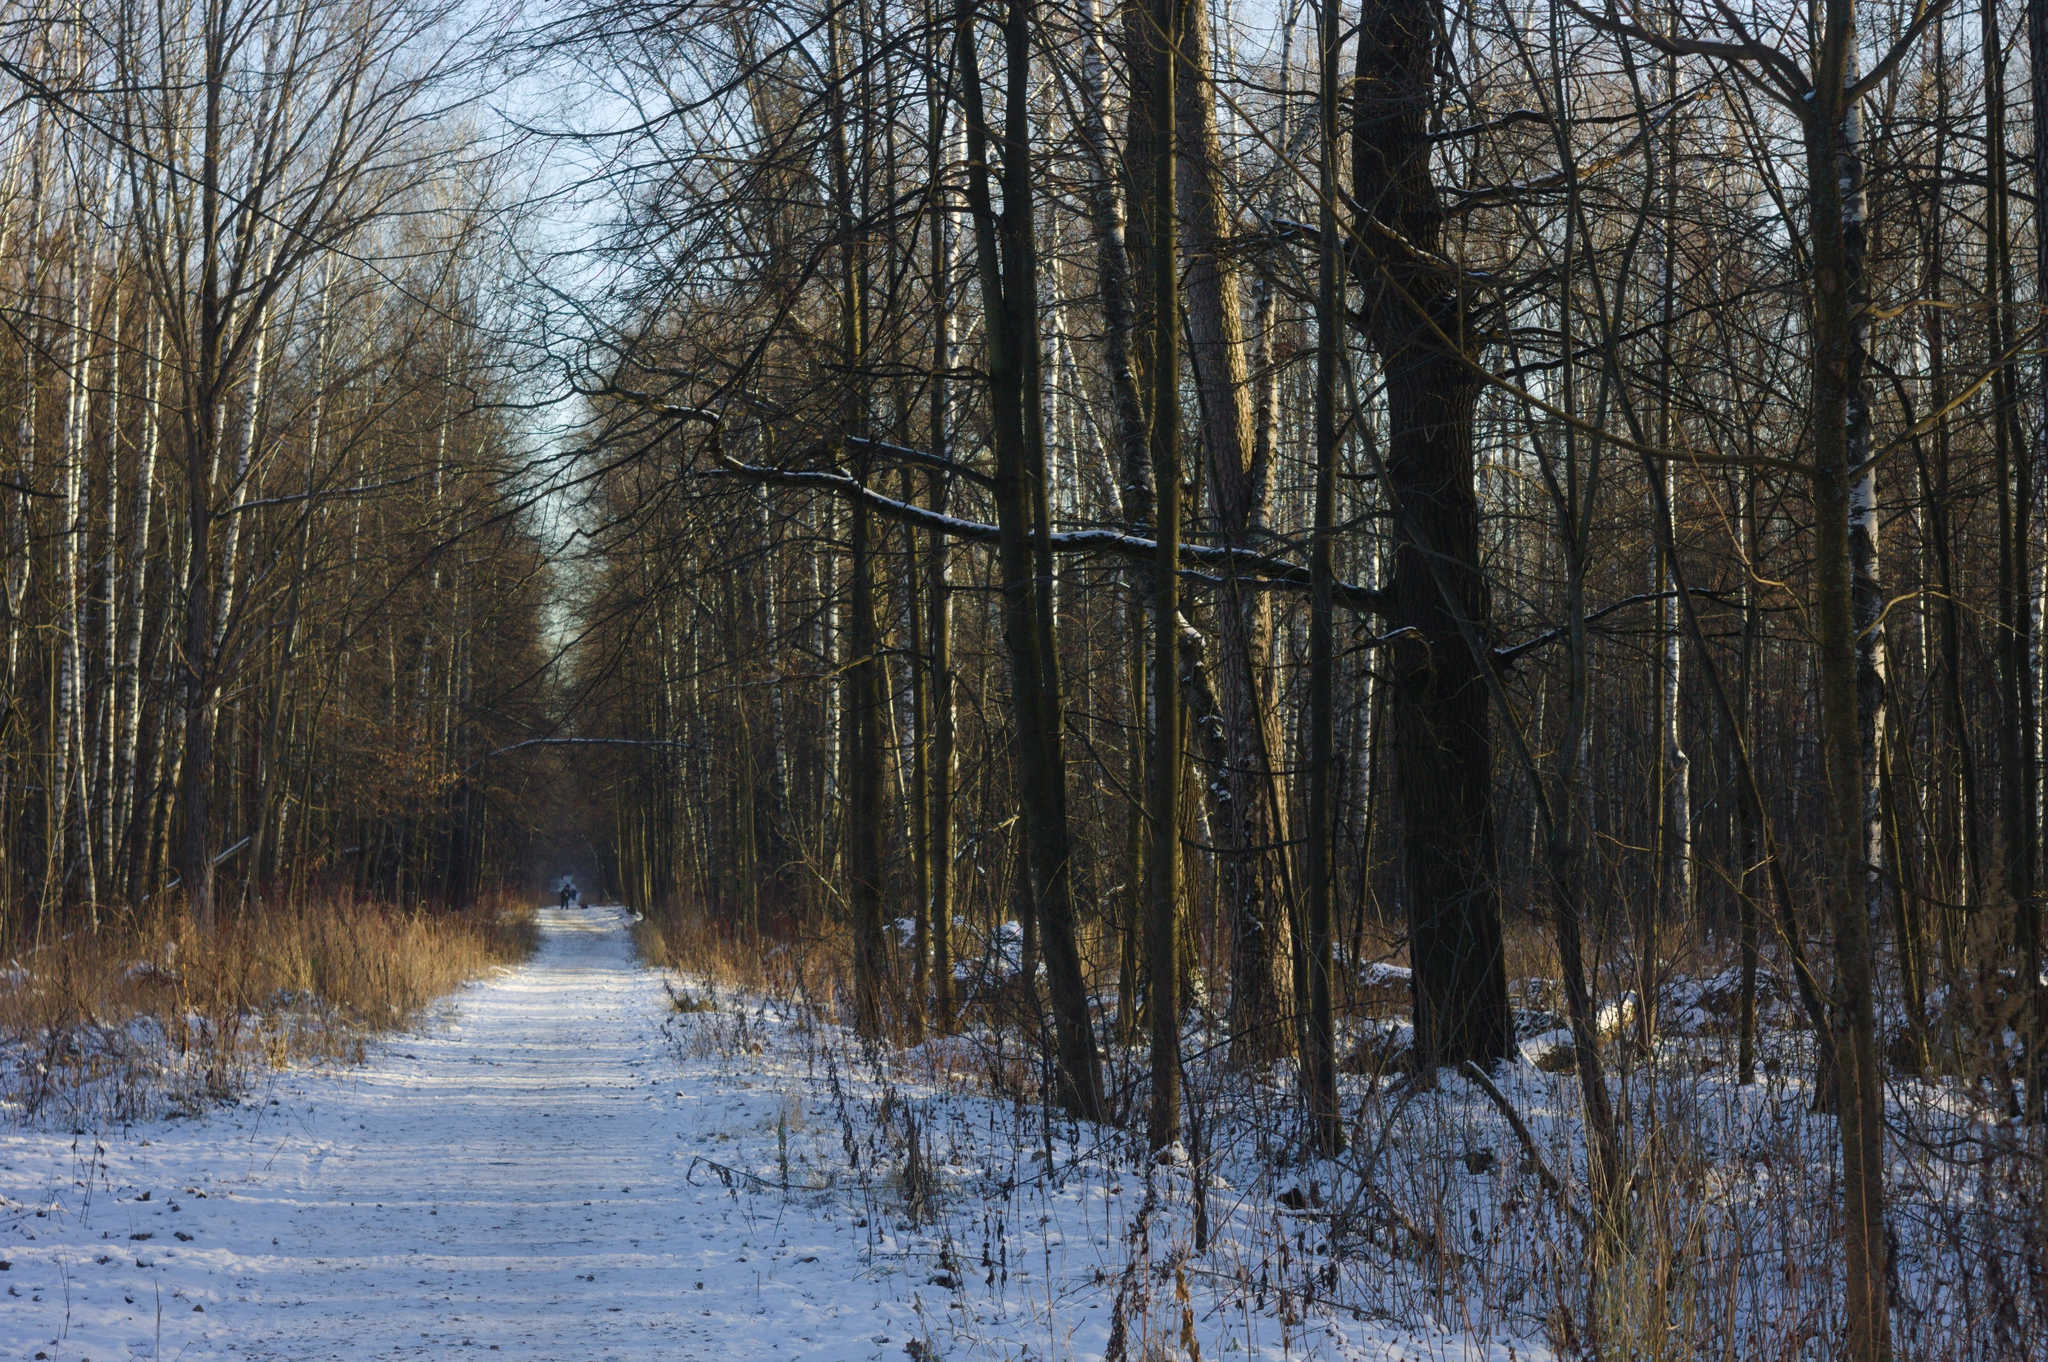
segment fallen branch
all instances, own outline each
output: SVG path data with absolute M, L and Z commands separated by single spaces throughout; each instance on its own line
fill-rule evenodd
M 769 1190 L 787 1193 L 796 1190 L 788 1184 L 764 1178 L 742 1169 L 734 1168 L 700 1156 L 695 1156 L 685 1174 L 685 1182 L 695 1187 L 694 1172 L 700 1164 L 714 1171 L 727 1191 L 734 1192 L 734 1180 L 738 1179 L 751 1184 L 758 1190 Z
M 1542 1157 L 1527 1126 L 1506 1096 L 1478 1064 L 1467 1059 L 1460 1070 L 1483 1091 L 1501 1113 L 1520 1142 L 1526 1158 L 1533 1167 L 1542 1186 L 1556 1198 L 1561 1208 L 1583 1232 L 1590 1232 L 1590 1226 L 1584 1214 L 1571 1202 L 1567 1188 Z

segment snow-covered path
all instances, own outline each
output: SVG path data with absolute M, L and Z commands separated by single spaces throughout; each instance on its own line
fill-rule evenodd
M 701 1151 L 732 1161 L 774 1146 L 784 1094 L 743 1076 L 692 1066 L 682 1081 L 659 1029 L 667 1004 L 659 975 L 638 966 L 614 911 L 543 911 L 544 947 L 532 963 L 464 991 L 441 1023 L 397 1040 L 362 1069 L 334 1076 L 288 1075 L 270 1092 L 199 1122 L 172 1122 L 99 1136 L 6 1131 L 0 1144 L 0 1357 L 340 1359 L 445 1357 L 460 1351 L 552 1362 L 777 1358 L 842 1359 L 904 1356 L 909 1310 L 861 1270 L 862 1222 L 791 1209 L 765 1221 L 690 1162 Z

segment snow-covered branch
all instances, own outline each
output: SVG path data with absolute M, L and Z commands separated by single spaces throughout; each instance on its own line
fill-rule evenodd
M 748 464 L 723 455 L 719 466 L 706 472 L 779 486 L 802 487 L 833 493 L 883 516 L 963 542 L 995 542 L 998 526 L 944 514 L 879 493 L 851 475 L 823 470 L 800 470 Z M 1213 584 L 1228 579 L 1241 588 L 1307 593 L 1311 584 L 1307 567 L 1278 557 L 1223 546 L 1183 544 L 1180 551 L 1184 574 L 1198 583 Z M 1049 538 L 1055 552 L 1071 554 L 1105 554 L 1149 563 L 1158 552 L 1155 540 L 1111 529 L 1086 529 L 1053 533 Z M 1334 586 L 1337 602 L 1360 612 L 1379 613 L 1385 609 L 1384 593 L 1339 580 Z

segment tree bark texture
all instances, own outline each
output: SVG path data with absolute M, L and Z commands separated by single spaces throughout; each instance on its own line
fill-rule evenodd
M 1231 989 L 1228 1014 L 1233 1059 L 1259 1064 L 1294 1051 L 1292 943 L 1288 919 L 1290 891 L 1286 800 L 1273 761 L 1281 746 L 1261 680 L 1270 662 L 1272 622 L 1266 593 L 1242 590 L 1227 572 L 1215 594 L 1218 689 L 1226 764 L 1211 773 L 1222 855 L 1220 874 L 1231 938 Z M 1224 544 L 1250 549 L 1265 516 L 1266 470 L 1256 456 L 1238 275 L 1222 254 L 1232 229 L 1224 190 L 1206 6 L 1189 5 L 1182 43 L 1185 94 L 1174 101 L 1177 138 L 1176 184 L 1185 266 L 1180 281 L 1190 364 L 1196 387 L 1211 513 Z
M 1436 97 L 1444 19 L 1432 0 L 1368 0 L 1361 13 L 1354 106 L 1352 192 L 1361 216 L 1354 229 L 1366 339 L 1379 360 L 1385 389 L 1387 495 L 1402 504 L 1415 535 L 1396 546 L 1386 620 L 1399 637 L 1389 650 L 1395 778 L 1401 818 L 1417 1059 L 1424 1067 L 1503 1058 L 1513 1045 L 1494 872 L 1495 836 L 1491 806 L 1492 749 L 1486 685 L 1458 627 L 1461 617 L 1484 637 L 1489 633 L 1489 594 L 1480 570 L 1472 421 L 1480 384 L 1470 364 L 1479 341 L 1467 332 L 1468 292 L 1458 270 L 1442 256 L 1441 199 L 1432 175 L 1428 114 Z

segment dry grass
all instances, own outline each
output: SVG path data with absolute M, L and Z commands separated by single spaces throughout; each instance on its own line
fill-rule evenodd
M 199 933 L 181 911 L 119 919 L 96 933 L 78 932 L 25 955 L 0 972 L 0 1108 L 11 1120 L 68 1122 L 75 1126 L 145 1118 L 225 1099 L 247 1088 L 260 1072 L 296 1062 L 359 1062 L 368 1035 L 405 1026 L 436 998 L 496 967 L 524 960 L 539 940 L 530 909 L 497 901 L 453 912 L 410 911 L 336 896 L 252 913 L 211 933 Z
M 647 964 L 682 975 L 693 983 L 716 990 L 741 991 L 806 1002 L 830 1018 L 844 1021 L 842 1003 L 851 1001 L 850 930 L 842 923 L 807 926 L 777 938 L 755 937 L 701 913 L 679 909 L 651 910 L 632 928 L 636 950 Z
M 1734 968 L 1734 943 L 1701 930 L 1671 930 L 1660 939 L 1653 969 L 1623 936 L 1594 943 L 1590 963 L 1606 1004 L 1649 984 L 1659 1031 L 1649 1045 L 1617 1026 L 1606 1055 L 1629 1190 L 1590 1271 L 1585 1150 L 1575 1075 L 1510 1064 L 1496 1076 L 1533 1135 L 1533 1160 L 1490 1101 L 1463 1077 L 1445 1073 L 1434 1086 L 1386 1064 L 1357 1067 L 1342 1080 L 1350 1150 L 1331 1163 L 1302 1159 L 1298 1108 L 1288 1076 L 1231 1069 L 1223 1042 L 1203 1029 L 1186 1064 L 1190 1153 L 1222 1183 L 1197 1178 L 1159 1206 L 1143 1243 L 1216 1287 L 1230 1312 L 1307 1329 L 1318 1314 L 1544 1342 L 1562 1357 L 1641 1360 L 1819 1358 L 1842 1330 L 1836 1133 L 1811 1107 L 1812 1036 L 1769 948 L 1760 984 L 1757 1082 L 1737 1086 L 1730 1012 L 1704 986 Z M 674 1020 L 684 1052 L 734 1059 L 760 1051 L 771 999 L 831 1084 L 833 1125 L 865 1171 L 849 1176 L 908 1225 L 944 1211 L 923 1184 L 926 1133 L 945 1129 L 947 1102 L 995 1096 L 1003 1150 L 1049 1148 L 1064 1123 L 1038 1106 L 1047 1095 L 1036 1030 L 998 1006 L 969 1009 L 960 1032 L 905 1049 L 859 1045 L 826 1022 L 849 1022 L 850 954 L 843 932 L 813 931 L 758 946 L 698 917 L 676 914 L 641 926 L 647 960 L 678 971 L 691 1009 L 715 1003 L 716 1014 Z M 2041 1130 L 2005 1119 L 2007 1093 L 1978 1074 L 1890 1075 L 1895 1338 L 1900 1356 L 1922 1362 L 1995 1362 L 2042 1355 L 2048 1332 L 2048 1148 Z M 959 1202 L 966 1221 L 1044 1225 L 1062 1180 L 1086 1179 L 1093 1158 L 1108 1186 L 1144 1161 L 1134 1141 L 1075 1128 L 1057 1179 L 1006 1178 Z M 1506 943 L 1511 987 L 1525 1026 L 1560 1024 L 1556 959 L 1538 926 L 1510 920 Z M 1349 989 L 1345 1025 L 1358 1043 L 1408 1016 L 1403 982 Z M 1104 1062 L 1120 1109 L 1143 1111 L 1144 1053 L 1107 1043 Z M 1398 939 L 1375 930 L 1359 946 L 1357 962 L 1403 963 Z M 1122 1281 L 1127 1268 L 1109 1248 L 1102 1271 Z M 1097 986 L 1113 987 L 1113 970 L 1098 960 Z M 1562 1184 L 1548 1191 L 1537 1164 Z

